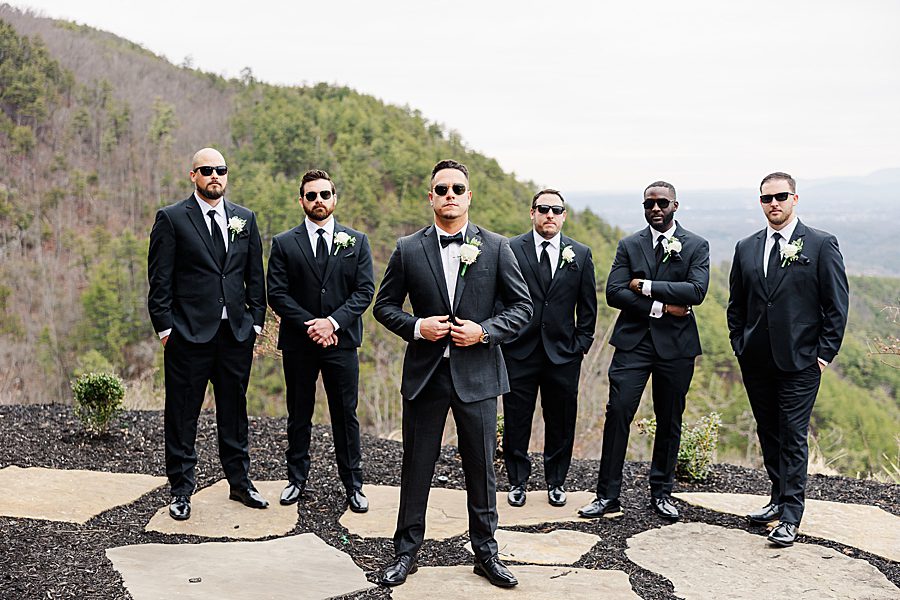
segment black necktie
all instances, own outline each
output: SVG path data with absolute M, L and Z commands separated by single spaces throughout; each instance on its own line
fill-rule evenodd
M 319 235 L 316 250 L 316 260 L 321 274 L 324 274 L 328 259 L 328 250 L 324 235 L 326 233 L 325 229 L 319 228 L 316 233 Z
M 540 271 L 545 287 L 549 287 L 552 280 L 552 271 L 550 259 L 547 248 L 550 244 L 549 240 L 541 242 L 542 249 L 540 259 Z
M 779 241 L 783 237 L 777 232 L 771 236 L 774 242 L 771 251 L 769 255 L 766 274 L 766 280 L 771 281 L 777 271 L 780 260 L 780 246 Z
M 207 214 L 211 222 L 211 227 L 210 234 L 215 257 L 220 267 L 224 266 L 226 254 L 226 249 L 224 239 L 221 230 L 218 225 L 216 219 L 216 210 L 209 210 Z
M 657 264 L 661 263 L 664 257 L 664 246 L 663 242 L 665 238 L 665 235 L 660 234 L 657 239 L 657 242 L 655 250 L 655 255 Z
M 463 237 L 462 232 L 457 232 L 456 234 L 447 236 L 443 235 L 440 236 L 440 243 L 443 249 L 452 243 L 463 244 Z

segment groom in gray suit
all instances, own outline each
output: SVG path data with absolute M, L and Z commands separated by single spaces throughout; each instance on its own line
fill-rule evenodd
M 500 587 L 510 587 L 519 583 L 499 559 L 494 533 L 497 525 L 495 473 L 493 463 L 496 442 L 497 396 L 509 392 L 508 377 L 499 344 L 511 337 L 529 321 L 533 309 L 528 289 L 507 239 L 467 221 L 471 195 L 467 167 L 453 160 L 442 160 L 433 168 L 428 196 L 435 215 L 435 223 L 399 240 L 387 266 L 374 306 L 375 319 L 407 342 L 401 386 L 403 401 L 403 452 L 399 514 L 394 540 L 395 557 L 382 576 L 383 585 L 401 585 L 416 568 L 416 555 L 424 540 L 427 501 L 447 414 L 452 409 L 457 430 L 467 495 L 470 539 L 475 556 L 474 572 Z M 495 302 L 505 307 L 494 315 Z M 408 296 L 412 312 L 403 309 Z

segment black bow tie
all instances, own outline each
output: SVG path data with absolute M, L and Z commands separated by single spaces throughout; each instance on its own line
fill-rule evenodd
M 440 243 L 442 248 L 446 248 L 450 244 L 454 243 L 463 244 L 463 237 L 462 232 L 455 233 L 457 234 L 447 236 L 443 235 L 440 235 Z

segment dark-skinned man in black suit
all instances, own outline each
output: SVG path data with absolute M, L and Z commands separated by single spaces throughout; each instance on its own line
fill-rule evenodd
M 469 222 L 468 211 L 472 196 L 466 166 L 446 159 L 432 169 L 428 198 L 434 213 L 434 224 L 399 240 L 387 266 L 374 306 L 375 319 L 408 343 L 403 366 L 401 392 L 403 399 L 403 451 L 399 513 L 394 539 L 394 559 L 381 576 L 383 585 L 400 585 L 416 570 L 416 555 L 424 540 L 427 501 L 448 410 L 453 411 L 466 486 L 470 540 L 475 556 L 474 572 L 500 587 L 510 587 L 519 583 L 500 560 L 494 534 L 497 524 L 495 471 L 493 461 L 496 442 L 497 396 L 509 391 L 507 374 L 499 345 L 525 325 L 533 312 L 528 290 L 507 239 Z M 494 306 L 499 302 L 504 307 L 495 314 Z M 412 312 L 403 309 L 408 297 Z
M 529 213 L 534 229 L 509 241 L 528 285 L 534 306 L 534 314 L 524 329 L 502 346 L 510 381 L 510 391 L 503 396 L 503 454 L 510 485 L 507 501 L 512 506 L 523 506 L 526 501 L 526 484 L 531 472 L 528 449 L 537 394 L 540 389 L 542 413 L 545 427 L 544 468 L 549 504 L 563 507 L 567 501 L 564 485 L 572 457 L 577 413 L 578 388 L 582 359 L 592 345 L 597 311 L 595 274 L 590 248 L 560 233 L 567 215 L 563 196 L 557 189 L 543 189 L 533 197 Z
M 289 482 L 280 499 L 281 504 L 288 505 L 298 501 L 305 490 L 310 470 L 310 442 L 317 378 L 321 372 L 329 407 L 338 472 L 344 486 L 350 510 L 361 513 L 368 511 L 368 501 L 362 491 L 363 480 L 361 464 L 360 428 L 357 417 L 359 366 L 357 350 L 362 341 L 362 314 L 371 303 L 374 293 L 374 281 L 370 246 L 366 235 L 337 223 L 332 214 L 337 202 L 336 187 L 326 171 L 310 170 L 302 176 L 298 201 L 307 216 L 302 224 L 274 237 L 268 266 L 267 283 L 269 304 L 281 318 L 278 346 L 282 351 L 288 413 L 288 448 L 286 454 Z
M 804 509 L 808 461 L 808 427 L 823 371 L 838 353 L 846 326 L 849 302 L 848 282 L 837 239 L 831 234 L 808 227 L 793 212 L 798 200 L 795 180 L 787 173 L 777 172 L 766 176 L 760 184 L 760 203 L 767 221 L 767 227 L 737 243 L 730 276 L 730 293 L 727 314 L 731 343 L 739 362 L 743 380 L 755 419 L 765 467 L 772 484 L 769 504 L 746 516 L 752 524 L 762 525 L 777 519 L 781 521 L 767 537 L 773 545 L 784 547 L 794 544 Z
M 645 188 L 643 205 L 648 227 L 620 241 L 607 282 L 606 293 L 608 305 L 621 310 L 609 343 L 616 348 L 609 370 L 609 398 L 604 429 L 596 500 L 579 510 L 580 517 L 593 518 L 622 511 L 619 498 L 630 427 L 648 379 L 652 376 L 652 396 L 656 425 L 649 477 L 652 510 L 663 519 L 676 522 L 680 515 L 671 498 L 686 395 L 693 375 L 695 357 L 701 354 L 700 340 L 692 307 L 701 303 L 707 292 L 709 280 L 709 245 L 705 239 L 683 228 L 674 218 L 678 206 L 674 185 L 658 180 Z
M 196 489 L 195 467 L 197 460 L 195 445 L 198 418 L 208 383 L 212 382 L 215 398 L 219 456 L 230 487 L 230 498 L 253 508 L 266 508 L 268 504 L 258 493 L 249 478 L 248 424 L 245 395 L 249 379 L 255 339 L 264 324 L 266 306 L 261 242 L 254 212 L 225 200 L 228 169 L 222 154 L 211 148 L 205 148 L 193 155 L 190 177 L 196 189 L 190 198 L 158 210 L 151 233 L 148 258 L 149 295 L 147 301 L 152 323 L 164 346 L 165 390 L 165 463 L 171 490 L 170 516 L 177 520 L 189 519 L 191 511 L 190 497 Z

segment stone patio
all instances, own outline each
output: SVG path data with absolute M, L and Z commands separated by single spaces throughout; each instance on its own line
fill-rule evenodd
M 547 533 L 535 533 L 519 532 L 496 529 L 495 538 L 499 547 L 500 558 L 505 561 L 549 565 L 570 565 L 576 562 L 600 540 L 598 536 L 582 532 L 569 530 L 557 530 Z M 465 547 L 471 553 L 471 544 L 467 543 Z

